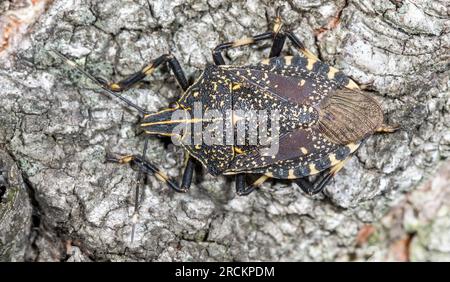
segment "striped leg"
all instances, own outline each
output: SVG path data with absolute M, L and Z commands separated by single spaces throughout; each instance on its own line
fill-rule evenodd
M 154 60 L 140 71 L 127 77 L 116 83 L 107 83 L 104 79 L 98 78 L 89 73 L 64 55 L 54 50 L 51 51 L 72 68 L 76 69 L 93 82 L 99 85 L 109 94 L 125 102 L 128 106 L 137 110 L 142 116 L 148 113 L 145 109 L 135 104 L 123 96 L 116 93 L 127 89 L 144 79 L 146 76 L 152 74 L 156 68 L 168 62 L 169 67 L 173 72 L 176 79 L 184 92 L 189 86 L 189 85 L 184 73 L 178 61 L 174 56 L 167 54 L 161 56 Z
M 281 10 L 279 9 L 281 8 L 277 8 L 276 12 L 276 16 L 273 23 L 273 27 L 274 41 L 272 45 L 270 53 L 269 58 L 276 57 L 280 56 L 282 49 L 283 49 L 286 38 L 286 34 L 283 32 L 281 32 L 283 23 L 282 24 L 282 19 L 280 15 Z
M 123 164 L 129 163 L 138 167 L 139 171 L 137 178 L 137 184 L 135 194 L 135 203 L 134 210 L 132 218 L 132 223 L 131 242 L 135 241 L 134 240 L 135 228 L 139 218 L 139 190 L 142 184 L 143 177 L 142 179 L 143 174 L 150 174 L 155 176 L 159 180 L 167 184 L 171 188 L 177 192 L 187 192 L 190 188 L 192 182 L 193 174 L 195 167 L 195 162 L 193 158 L 189 156 L 183 175 L 181 185 L 177 184 L 176 181 L 172 180 L 155 165 L 148 161 L 146 161 L 144 157 L 135 155 L 131 155 L 120 158 L 108 157 L 107 161 Z M 144 146 L 144 155 L 147 148 L 147 143 L 148 139 L 146 139 Z
M 237 174 L 235 178 L 236 184 L 236 191 L 237 195 L 241 196 L 245 196 L 250 194 L 251 193 L 257 188 L 263 184 L 269 177 L 265 175 L 261 176 L 255 181 L 250 185 L 247 185 L 245 179 L 245 174 Z
M 137 166 L 141 172 L 153 175 L 159 180 L 167 184 L 171 188 L 177 192 L 187 192 L 191 186 L 194 168 L 195 168 L 195 162 L 190 157 L 189 159 L 184 172 L 182 179 L 181 185 L 175 181 L 171 179 L 154 164 L 146 160 L 142 156 L 136 155 L 132 155 L 119 158 L 109 157 L 108 161 L 114 162 L 122 164 L 129 164 Z
M 308 177 L 297 179 L 295 181 L 300 188 L 306 193 L 309 195 L 314 195 L 321 192 L 329 182 L 332 178 L 334 174 L 330 173 L 330 170 L 328 169 L 319 174 L 317 178 L 313 181 L 309 181 Z
M 400 129 L 400 125 L 392 125 L 382 124 L 382 126 L 380 128 L 376 129 L 376 132 L 381 133 L 392 133 Z
M 143 68 L 139 71 L 123 79 L 118 82 L 109 83 L 101 79 L 99 79 L 103 85 L 111 90 L 116 92 L 121 91 L 128 89 L 137 83 L 143 80 L 146 76 L 150 75 L 154 72 L 156 68 L 167 63 L 169 67 L 172 71 L 177 81 L 183 90 L 186 91 L 189 86 L 188 82 L 186 78 L 183 70 L 177 59 L 173 55 L 169 54 L 165 54 L 155 59 L 149 64 Z
M 315 60 L 319 60 L 316 56 L 307 49 L 306 49 L 304 45 L 292 31 L 287 31 L 289 32 L 285 32 L 285 33 L 287 37 L 294 46 L 295 47 L 304 55 L 308 58 L 314 59 Z
M 284 46 L 286 38 L 286 35 L 283 33 L 276 33 L 274 39 L 274 41 L 271 48 L 269 58 L 276 57 L 280 56 L 282 50 Z
M 273 42 L 269 56 L 270 58 L 279 56 L 284 45 L 286 37 L 286 35 L 282 33 L 267 32 L 248 38 L 242 38 L 236 41 L 223 43 L 217 46 L 213 51 L 213 59 L 216 65 L 224 65 L 225 61 L 221 53 L 226 50 L 242 46 L 251 45 L 264 40 L 273 40 Z
M 213 51 L 213 59 L 216 65 L 224 65 L 225 63 L 222 53 L 223 51 L 237 47 L 251 45 L 264 40 L 273 40 L 269 56 L 270 58 L 279 56 L 281 52 L 285 42 L 286 38 L 286 33 L 281 32 L 282 26 L 282 20 L 280 14 L 280 9 L 278 8 L 276 12 L 276 16 L 273 22 L 273 27 L 272 31 L 264 33 L 247 38 L 242 38 L 238 40 L 230 42 L 223 43 L 215 47 Z
M 273 33 L 271 32 L 266 32 L 261 34 L 246 38 L 242 38 L 238 40 L 230 42 L 223 43 L 215 47 L 213 51 L 213 59 L 216 65 L 224 65 L 225 61 L 222 55 L 222 52 L 229 49 L 238 47 L 242 46 L 251 45 L 264 40 L 268 40 L 273 38 Z
M 297 179 L 295 181 L 300 188 L 306 193 L 310 195 L 313 195 L 321 192 L 335 175 L 343 168 L 346 161 L 350 159 L 354 154 L 350 154 L 347 158 L 338 163 L 331 167 L 323 171 L 318 175 L 314 181 L 309 181 L 308 177 Z

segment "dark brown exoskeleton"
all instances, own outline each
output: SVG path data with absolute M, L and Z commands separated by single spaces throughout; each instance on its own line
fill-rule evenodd
M 239 195 L 247 195 L 269 178 L 292 179 L 308 194 L 319 193 L 367 138 L 376 132 L 393 132 L 395 128 L 383 124 L 383 113 L 379 103 L 368 94 L 360 90 L 358 85 L 341 72 L 317 59 L 292 32 L 283 30 L 281 18 L 277 15 L 272 31 L 239 40 L 218 45 L 213 51 L 214 64 L 208 64 L 202 74 L 193 84 L 189 84 L 177 59 L 171 54 L 162 55 L 138 72 L 116 83 L 109 83 L 86 72 L 60 53 L 55 53 L 71 66 L 76 68 L 108 92 L 139 112 L 143 116 L 140 126 L 148 135 L 169 136 L 178 141 L 189 156 L 180 185 L 165 174 L 145 158 L 147 146 L 146 138 L 143 154 L 109 159 L 121 163 L 131 163 L 140 167 L 139 180 L 143 172 L 152 174 L 178 192 L 187 192 L 191 184 L 195 165 L 198 161 L 213 175 L 234 175 L 236 180 L 236 190 Z M 279 120 L 278 151 L 270 156 L 262 152 L 267 146 L 247 143 L 213 144 L 186 142 L 186 133 L 198 124 L 203 129 L 213 124 L 213 119 L 195 117 L 194 108 L 199 103 L 203 112 L 213 109 L 217 111 L 223 120 L 231 120 L 233 136 L 237 130 L 234 126 L 238 120 L 247 119 L 235 113 L 239 110 L 243 112 L 267 110 L 276 111 Z M 181 97 L 173 106 L 154 113 L 149 113 L 117 93 L 130 87 L 154 72 L 157 67 L 164 64 L 168 65 L 183 91 Z M 258 64 L 244 66 L 226 65 L 221 53 L 228 49 L 257 43 L 264 40 L 273 40 L 269 57 Z M 300 51 L 293 56 L 282 56 L 281 51 L 287 38 Z M 246 184 L 246 174 L 256 174 L 260 177 L 250 185 Z M 139 193 L 136 188 L 136 212 Z M 311 182 L 310 175 L 318 175 Z M 175 111 L 179 117 L 173 118 Z M 176 131 L 180 127 L 187 130 Z

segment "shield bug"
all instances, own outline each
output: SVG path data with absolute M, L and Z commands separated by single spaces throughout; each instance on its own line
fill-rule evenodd
M 302 42 L 291 32 L 283 29 L 281 19 L 277 14 L 272 30 L 258 35 L 218 45 L 212 52 L 214 64 L 208 64 L 194 83 L 190 86 L 177 59 L 171 54 L 161 55 L 141 70 L 118 82 L 109 83 L 88 73 L 66 57 L 55 51 L 67 64 L 77 69 L 108 92 L 139 112 L 143 116 L 139 126 L 147 135 L 168 136 L 181 145 L 189 157 L 180 184 L 166 175 L 145 157 L 148 138 L 145 142 L 143 154 L 108 159 L 120 163 L 130 163 L 139 167 L 139 179 L 143 173 L 152 174 L 178 192 L 186 192 L 190 188 L 196 161 L 200 162 L 211 175 L 235 175 L 237 194 L 247 195 L 269 178 L 292 179 L 308 194 L 319 193 L 367 138 L 376 132 L 393 132 L 396 128 L 384 124 L 382 108 L 368 93 L 361 91 L 357 84 L 340 71 L 321 61 L 305 48 Z M 157 67 L 168 64 L 183 92 L 178 101 L 172 106 L 151 114 L 117 93 L 129 88 L 154 72 Z M 245 135 L 241 140 L 237 140 L 239 120 L 245 129 L 262 128 L 261 119 L 256 119 L 251 127 L 248 123 L 251 119 L 246 113 L 270 111 L 276 113 L 264 123 L 273 125 L 278 120 L 276 144 L 277 150 L 267 153 L 268 145 L 250 141 L 250 137 Z M 270 39 L 272 43 L 269 58 L 257 64 L 240 66 L 226 65 L 222 53 L 229 49 L 253 44 Z M 196 126 L 203 133 L 219 129 L 227 132 L 232 141 L 224 137 L 226 133 L 216 136 L 217 143 L 195 142 Z M 292 56 L 280 55 L 286 39 L 300 52 Z M 255 181 L 248 185 L 245 178 L 249 174 L 260 175 Z M 213 110 L 215 114 L 196 116 L 196 107 L 203 113 Z M 216 121 L 222 121 L 222 127 L 216 125 Z M 311 181 L 311 175 L 318 175 Z

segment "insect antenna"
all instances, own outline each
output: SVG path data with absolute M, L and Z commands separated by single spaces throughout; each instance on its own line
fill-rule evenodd
M 148 112 L 124 97 L 112 91 L 103 83 L 98 79 L 82 68 L 76 63 L 64 55 L 59 52 L 55 50 L 49 50 L 53 53 L 58 57 L 66 64 L 72 68 L 77 70 L 86 77 L 93 82 L 99 86 L 109 94 L 121 100 L 125 103 L 130 107 L 135 109 L 142 115 L 148 114 Z M 135 233 L 136 225 L 138 221 L 139 217 L 139 203 L 140 189 L 142 178 L 143 173 L 142 168 L 140 168 L 138 174 L 136 186 L 135 191 L 135 201 L 133 215 L 131 219 L 132 223 L 131 242 L 133 242 Z M 146 153 L 148 146 L 148 139 L 145 139 L 143 152 L 142 156 L 145 158 Z
M 121 100 L 125 103 L 130 107 L 135 109 L 142 115 L 144 115 L 148 113 L 146 110 L 139 106 L 122 96 L 112 91 L 103 83 L 97 78 L 92 75 L 86 71 L 73 61 L 69 59 L 69 58 L 57 51 L 52 49 L 53 50 L 49 50 L 56 55 L 62 60 L 69 66 L 77 70 L 86 77 L 93 82 L 99 86 L 109 94 Z

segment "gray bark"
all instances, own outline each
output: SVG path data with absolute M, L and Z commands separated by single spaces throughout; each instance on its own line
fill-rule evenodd
M 16 219 L 3 220 L 4 203 L 0 203 L 0 252 L 2 260 L 26 258 L 33 260 L 150 260 L 154 261 L 223 260 L 316 260 L 387 259 L 379 248 L 357 242 L 358 234 L 368 224 L 377 225 L 389 209 L 405 199 L 405 194 L 416 189 L 450 155 L 449 70 L 449 15 L 445 0 L 433 1 L 301 1 L 173 1 L 154 0 L 113 1 L 77 0 L 73 1 L 54 1 L 31 28 L 0 70 L 0 143 L 13 158 L 28 180 L 32 197 L 20 192 L 23 210 L 6 208 L 6 213 L 16 213 Z M 189 77 L 195 78 L 207 62 L 211 62 L 211 49 L 220 43 L 266 31 L 276 6 L 281 6 L 286 27 L 295 31 L 309 49 L 324 61 L 342 70 L 359 84 L 366 84 L 383 106 L 388 124 L 401 124 L 401 130 L 393 134 L 374 135 L 346 165 L 322 194 L 310 197 L 302 193 L 295 184 L 283 181 L 268 182 L 258 191 L 247 197 L 235 197 L 234 182 L 229 178 L 199 174 L 188 194 L 175 194 L 150 175 L 140 205 L 140 216 L 134 244 L 130 240 L 136 172 L 125 166 L 104 162 L 106 153 L 125 154 L 141 153 L 143 138 L 136 135 L 137 114 L 114 100 L 98 94 L 96 88 L 75 71 L 69 69 L 46 51 L 53 48 L 70 56 L 96 76 L 117 80 L 140 69 L 144 65 L 161 54 L 170 52 L 177 56 Z M 163 69 L 147 79 L 148 84 L 123 94 L 152 112 L 178 98 L 181 92 L 168 72 Z M 165 148 L 160 140 L 151 138 L 147 157 L 162 166 L 171 177 L 180 178 L 183 164 L 183 151 L 174 145 Z M 267 55 L 267 48 L 244 48 L 228 52 L 229 59 L 238 64 L 257 61 Z M 30 236 L 27 256 L 22 245 L 12 253 L 8 251 L 10 236 L 4 230 L 17 230 L 14 236 Z M 36 235 L 31 234 L 31 203 L 40 212 Z M 411 259 L 450 259 L 450 249 L 437 250 L 440 256 L 419 255 Z M 432 225 L 446 234 L 437 241 L 449 241 L 448 222 Z M 374 238 L 371 244 L 385 246 Z M 287 52 L 296 53 L 288 44 Z
M 1 189 L 0 214 L 0 261 L 23 261 L 29 246 L 29 237 L 31 233 L 32 208 L 26 188 L 20 173 L 13 159 L 4 151 L 0 149 L 0 185 Z

